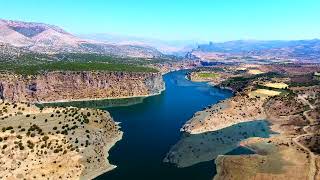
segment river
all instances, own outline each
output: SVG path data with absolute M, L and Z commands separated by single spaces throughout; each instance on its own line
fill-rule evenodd
M 208 106 L 230 97 L 232 95 L 231 91 L 217 88 L 201 82 L 192 82 L 184 78 L 188 70 L 182 70 L 169 73 L 163 76 L 166 84 L 166 90 L 159 95 L 146 98 L 135 98 L 124 100 L 110 100 L 95 102 L 79 102 L 70 105 L 81 107 L 96 107 L 102 109 L 108 110 L 115 121 L 120 122 L 121 130 L 124 132 L 123 139 L 116 144 L 110 151 L 109 160 L 111 164 L 118 165 L 116 169 L 101 175 L 95 179 L 102 180 L 102 179 L 113 180 L 126 180 L 130 179 L 137 180 L 208 180 L 213 178 L 216 172 L 215 169 L 214 159 L 217 154 L 247 154 L 252 153 L 251 151 L 237 146 L 241 140 L 253 136 L 268 137 L 268 124 L 261 122 L 245 123 L 241 125 L 224 129 L 218 132 L 214 132 L 196 135 L 190 135 L 181 133 L 180 128 L 192 117 L 195 112 L 199 111 Z M 230 136 L 235 137 L 228 140 Z M 165 158 L 167 162 L 163 162 Z M 184 165 L 182 169 L 181 164 Z

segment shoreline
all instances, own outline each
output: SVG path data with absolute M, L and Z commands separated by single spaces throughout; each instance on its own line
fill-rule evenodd
M 220 86 L 218 86 L 218 84 L 213 82 L 212 80 L 193 80 L 186 75 L 185 78 L 188 80 L 192 82 L 199 83 L 205 83 L 209 85 L 217 88 L 224 89 L 232 91 L 232 93 L 235 93 L 235 90 L 230 87 Z
M 4 142 L 9 148 L 3 148 L 3 153 L 1 157 L 4 160 L 0 163 L 6 171 L 0 172 L 0 178 L 15 178 L 22 174 L 27 178 L 48 176 L 50 171 L 50 177 L 54 178 L 62 177 L 66 178 L 71 175 L 75 178 L 86 179 L 92 179 L 117 167 L 108 161 L 109 151 L 116 143 L 122 139 L 123 133 L 120 129 L 119 123 L 114 121 L 109 112 L 101 110 L 69 107 L 65 108 L 46 108 L 42 110 L 33 105 L 4 103 L 3 101 L 0 106 L 6 109 L 6 113 L 0 113 L 0 117 L 3 118 L 1 128 L 11 127 L 12 131 L 2 130 L 1 137 L 5 136 L 9 137 L 5 142 L 1 140 L 0 145 L 4 147 Z M 20 148 L 13 148 L 15 139 L 16 138 L 20 139 Z M 31 136 L 24 131 L 29 128 L 37 130 L 31 130 Z M 39 159 L 39 164 L 32 163 L 34 158 Z M 17 156 L 17 161 L 11 161 L 13 155 Z M 18 113 L 20 109 L 23 108 L 22 113 Z M 50 147 L 52 143 L 56 144 Z M 40 152 L 45 151 L 45 153 Z
M 84 71 L 82 72 L 65 72 L 67 73 L 57 72 L 38 76 L 32 79 L 25 77 L 18 77 L 8 74 L 4 74 L 0 80 L 3 88 L 0 90 L 0 94 L 2 94 L 2 99 L 12 102 L 26 102 L 43 104 L 44 103 L 53 103 L 77 101 L 102 100 L 111 99 L 121 99 L 135 97 L 147 97 L 151 95 L 155 95 L 161 93 L 164 84 L 161 72 L 153 73 L 128 73 L 124 72 L 120 73 L 109 72 L 97 73 L 90 71 Z
M 278 179 L 284 179 L 290 177 L 300 177 L 297 179 L 315 179 L 319 174 L 319 165 L 317 153 L 314 148 L 317 147 L 317 143 L 313 144 L 312 142 L 318 139 L 315 133 L 317 133 L 316 129 L 311 129 L 312 125 L 316 120 L 309 117 L 308 112 L 314 110 L 315 106 L 309 102 L 306 98 L 302 98 L 298 93 L 293 96 L 280 96 L 273 98 L 267 98 L 251 97 L 250 93 L 252 85 L 250 84 L 242 91 L 227 99 L 201 111 L 196 112 L 193 117 L 186 122 L 180 130 L 189 134 L 214 133 L 224 128 L 244 122 L 249 122 L 263 119 L 268 123 L 271 132 L 270 137 L 264 138 L 254 137 L 250 137 L 241 141 L 239 145 L 247 148 L 255 152 L 254 156 L 245 154 L 235 155 L 227 155 L 221 154 L 215 160 L 217 174 L 213 178 L 214 180 L 231 179 L 238 177 L 245 177 L 245 179 L 259 179 L 263 178 Z M 279 168 L 271 168 L 280 165 L 284 168 L 279 172 Z M 219 108 L 222 104 L 231 106 L 224 108 Z M 294 165 L 288 167 L 287 163 Z M 265 168 L 269 172 L 263 172 Z
M 163 88 L 159 90 L 159 92 L 154 93 L 145 95 L 129 96 L 114 97 L 100 98 L 87 98 L 71 100 L 66 100 L 48 101 L 42 101 L 34 102 L 34 104 L 37 104 L 41 105 L 46 104 L 63 103 L 75 102 L 90 101 L 110 100 L 124 99 L 139 98 L 148 98 L 148 97 L 160 95 L 162 93 L 166 90 L 166 85 L 164 81 L 163 82 Z M 161 73 L 162 79 L 163 77 L 163 76 L 169 73 L 184 70 L 190 70 L 195 68 L 183 68 L 181 69 L 176 69 L 169 71 L 167 71 L 162 73 L 159 71 Z
M 192 134 L 198 134 L 207 132 L 216 131 L 242 122 L 246 122 L 258 120 L 267 119 L 267 117 L 264 113 L 262 107 L 264 101 L 246 98 L 238 95 L 234 95 L 229 98 L 215 104 L 209 108 L 196 112 L 193 117 L 186 122 L 180 130 Z M 249 112 L 246 114 L 242 112 Z
M 118 167 L 116 165 L 110 164 L 108 157 L 109 157 L 109 153 L 110 149 L 114 147 L 116 144 L 117 143 L 122 140 L 123 136 L 123 132 L 122 132 L 115 138 L 114 138 L 112 142 L 108 143 L 107 146 L 104 147 L 105 155 L 105 161 L 109 163 L 106 163 L 108 167 L 99 169 L 97 169 L 94 171 L 89 172 L 87 175 L 79 177 L 81 178 L 79 179 L 84 179 L 82 180 L 89 179 L 93 179 L 103 174 L 113 170 Z M 117 125 L 117 122 L 116 123 Z
M 116 97 L 100 98 L 88 98 L 80 99 L 70 100 L 66 100 L 48 101 L 42 101 L 36 102 L 33 104 L 37 104 L 41 105 L 46 104 L 63 103 L 75 102 L 90 101 L 110 100 L 124 99 L 139 98 L 147 98 L 152 96 L 156 96 L 159 95 L 166 90 L 165 86 L 165 82 L 164 84 L 164 88 L 160 90 L 158 91 L 160 92 L 150 94 L 148 95 L 129 96 Z

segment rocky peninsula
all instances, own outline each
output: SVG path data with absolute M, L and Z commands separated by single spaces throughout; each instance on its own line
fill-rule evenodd
M 314 72 L 319 71 L 319 65 L 301 64 L 292 65 L 274 64 L 270 65 L 244 65 L 239 72 L 239 66 L 219 67 L 225 69 L 224 74 L 233 69 L 233 73 L 229 73 L 229 77 L 220 82 L 217 86 L 231 88 L 235 93 L 234 97 L 207 108 L 202 111 L 198 112 L 185 124 L 181 130 L 189 134 L 191 138 L 197 138 L 201 143 L 195 150 L 185 142 L 190 143 L 193 139 L 183 140 L 176 145 L 168 155 L 169 160 L 174 163 L 183 166 L 197 162 L 201 162 L 200 158 L 211 160 L 202 153 L 195 156 L 199 150 L 201 153 L 201 146 L 204 145 L 203 152 L 207 152 L 208 148 L 212 149 L 211 158 L 217 157 L 215 161 L 217 166 L 217 174 L 213 179 L 320 179 L 319 167 L 320 163 L 318 143 L 319 139 L 320 95 L 320 83 L 314 76 Z M 257 122 L 260 120 L 267 120 L 270 124 L 270 129 L 278 133 L 268 137 L 260 137 L 256 134 L 239 140 L 233 136 L 227 137 L 223 140 L 215 135 L 225 131 L 227 129 L 236 126 L 243 127 L 243 123 L 250 122 Z M 256 153 L 252 155 L 222 155 L 227 153 L 215 146 L 206 145 L 206 141 L 211 140 L 210 136 L 221 140 L 220 144 L 230 149 L 241 146 L 248 148 Z M 189 152 L 191 147 L 192 152 L 187 158 L 182 156 L 180 152 Z M 252 70 L 262 72 L 257 74 L 252 74 Z M 220 72 L 213 70 L 214 74 Z M 206 69 L 205 73 L 209 73 Z
M 108 112 L 94 109 L 64 108 L 48 108 L 40 109 L 27 103 L 14 103 L 4 102 L 0 104 L 0 118 L 1 123 L 0 142 L 1 153 L 0 154 L 0 179 L 44 179 L 48 178 L 57 179 L 91 179 L 107 171 L 112 170 L 116 166 L 109 164 L 107 159 L 109 150 L 115 143 L 121 139 L 122 135 L 118 125 L 113 121 Z

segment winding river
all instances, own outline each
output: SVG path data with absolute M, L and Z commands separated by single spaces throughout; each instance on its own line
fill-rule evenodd
M 166 85 L 166 89 L 162 94 L 146 98 L 136 98 L 121 100 L 108 100 L 96 102 L 84 102 L 70 105 L 81 107 L 96 107 L 107 110 L 110 112 L 115 121 L 120 122 L 121 129 L 124 133 L 123 139 L 116 144 L 110 151 L 109 161 L 118 167 L 114 170 L 97 177 L 100 180 L 104 179 L 111 180 L 126 180 L 130 179 L 135 180 L 208 180 L 213 178 L 215 174 L 215 169 L 214 158 L 220 154 L 244 154 L 253 153 L 249 150 L 238 147 L 238 143 L 243 139 L 254 136 L 264 137 L 268 137 L 268 126 L 264 121 L 258 122 L 246 123 L 226 128 L 219 131 L 196 135 L 182 134 L 180 130 L 184 123 L 192 117 L 194 113 L 233 95 L 230 91 L 217 88 L 211 86 L 206 83 L 191 82 L 185 78 L 187 71 L 183 70 L 166 74 L 164 78 Z

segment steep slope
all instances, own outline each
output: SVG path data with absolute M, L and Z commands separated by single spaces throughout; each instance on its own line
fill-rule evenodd
M 75 36 L 65 31 L 59 27 L 42 23 L 38 23 L 6 20 L 0 19 L 0 43 L 5 44 L 16 47 L 22 48 L 33 52 L 44 53 L 95 53 L 111 55 L 115 56 L 128 57 L 133 57 L 150 58 L 163 56 L 160 52 L 154 48 L 134 45 L 117 45 L 94 41 L 89 40 L 85 40 Z
M 63 72 L 51 72 L 27 77 L 20 74 L 0 73 L 0 100 L 3 99 L 7 101 L 18 102 L 43 102 L 66 101 L 73 101 L 98 99 L 119 98 L 130 97 L 147 96 L 157 94 L 164 90 L 164 85 L 161 73 L 143 72 L 107 72 L 103 71 L 95 72 L 84 71 L 80 72 L 65 71 Z
M 7 25 L 6 21 L 4 21 L 0 19 L 0 42 L 5 43 L 11 44 L 11 45 L 20 47 L 23 46 L 28 46 L 32 44 L 32 40 L 27 37 L 26 37 L 18 32 L 12 29 Z
M 59 51 L 65 52 L 72 51 L 76 51 L 77 48 L 79 48 L 79 44 L 81 43 L 81 39 L 78 38 L 70 34 L 64 33 L 60 33 L 56 31 L 53 29 L 47 29 L 36 35 L 32 37 L 33 40 L 35 44 L 29 49 L 33 51 L 44 52 L 48 52 L 52 51 L 61 52 Z

